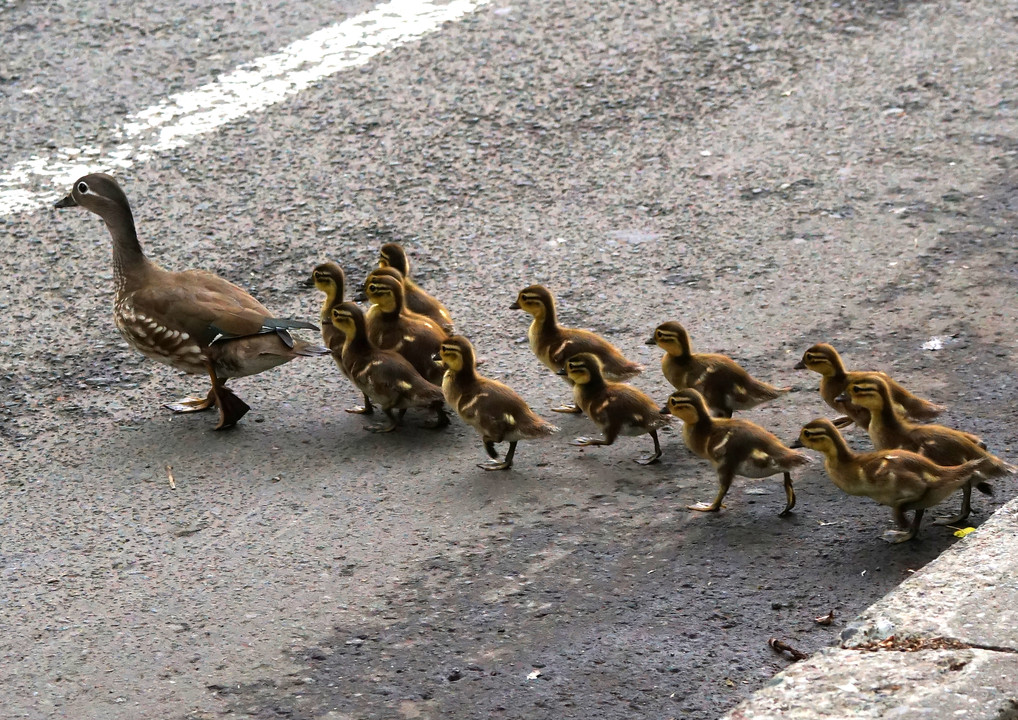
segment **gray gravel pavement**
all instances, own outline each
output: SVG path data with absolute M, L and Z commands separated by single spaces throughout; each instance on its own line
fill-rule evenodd
M 914 544 L 888 548 L 877 537 L 891 522 L 886 510 L 833 489 L 818 463 L 797 476 L 799 503 L 791 519 L 778 520 L 783 498 L 779 481 L 737 481 L 719 516 L 692 515 L 684 506 L 714 496 L 714 474 L 669 434 L 662 464 L 640 469 L 629 460 L 647 449 L 639 439 L 580 451 L 565 442 L 592 429 L 584 418 L 556 417 L 561 436 L 520 446 L 513 473 L 477 471 L 483 455 L 473 431 L 458 422 L 440 435 L 414 428 L 379 438 L 341 410 L 359 398 L 328 360 L 296 362 L 234 385 L 253 410 L 235 431 L 212 434 L 210 416 L 169 416 L 159 405 L 203 386 L 131 353 L 112 326 L 108 235 L 87 212 L 46 211 L 0 218 L 1 387 L 0 604 L 0 680 L 9 717 L 182 718 L 542 718 L 717 717 L 761 686 L 788 662 L 765 645 L 772 635 L 811 653 L 835 641 L 845 622 L 955 542 L 950 530 L 928 526 Z M 814 375 L 790 369 L 811 343 L 831 341 L 854 367 L 886 369 L 916 391 L 950 407 L 943 421 L 978 433 L 1004 458 L 1016 459 L 1014 344 L 1016 140 L 1014 60 L 1018 6 L 994 2 L 769 3 L 537 2 L 500 3 L 185 147 L 120 173 L 148 254 L 170 268 L 204 267 L 242 284 L 278 314 L 317 318 L 320 298 L 303 284 L 314 264 L 331 257 L 360 279 L 385 241 L 402 241 L 413 254 L 420 283 L 440 296 L 487 362 L 484 372 L 514 385 L 543 416 L 568 393 L 521 344 L 526 322 L 507 308 L 521 287 L 541 281 L 559 293 L 563 321 L 601 331 L 649 368 L 635 384 L 662 400 L 669 390 L 644 339 L 660 320 L 682 320 L 699 349 L 729 353 L 760 377 L 795 388 L 788 397 L 747 414 L 787 439 L 823 409 Z M 193 85 L 366 5 L 209 6 L 163 38 L 142 5 L 118 37 L 131 49 L 112 65 L 94 30 L 69 31 L 71 19 L 96 28 L 100 11 L 2 4 L 5 64 L 0 71 L 0 139 L 16 161 L 53 137 L 57 143 L 95 137 L 164 92 Z M 976 525 L 1015 492 L 1006 479 L 994 498 L 977 497 Z M 194 42 L 214 31 L 230 46 L 219 58 Z M 834 608 L 838 617 L 829 628 L 812 621 Z M 945 338 L 942 351 L 921 349 L 933 335 Z

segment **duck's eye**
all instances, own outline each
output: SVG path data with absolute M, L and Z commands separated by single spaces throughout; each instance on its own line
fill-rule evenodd
M 79 182 L 77 186 L 77 191 L 81 194 L 88 194 L 89 189 L 88 185 L 84 182 Z

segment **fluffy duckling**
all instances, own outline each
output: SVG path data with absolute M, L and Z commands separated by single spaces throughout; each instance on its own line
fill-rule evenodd
M 619 435 L 634 436 L 649 434 L 654 441 L 654 451 L 652 455 L 634 460 L 639 464 L 646 465 L 656 462 L 662 455 L 657 430 L 671 422 L 671 417 L 661 415 L 652 399 L 635 388 L 624 383 L 606 380 L 601 359 L 593 353 L 585 352 L 570 357 L 565 363 L 563 371 L 572 383 L 575 403 L 599 428 L 603 434 L 603 439 L 584 437 L 577 438 L 571 444 L 576 446 L 611 445 Z
M 982 478 L 999 477 L 1014 471 L 1014 467 L 988 452 L 978 436 L 941 425 L 926 425 L 914 424 L 899 415 L 895 408 L 891 387 L 882 375 L 861 373 L 847 383 L 845 395 L 839 397 L 867 410 L 870 416 L 868 432 L 875 448 L 879 450 L 901 448 L 921 454 L 939 465 L 952 466 L 978 459 L 986 460 L 976 475 Z M 940 520 L 934 524 L 954 524 L 965 520 L 971 512 L 972 481 L 963 487 L 962 505 L 958 515 Z M 976 487 L 988 493 L 993 489 L 987 482 L 978 482 Z
M 342 353 L 345 337 L 332 323 L 332 309 L 344 302 L 345 286 L 345 274 L 339 265 L 333 262 L 325 262 L 315 267 L 312 272 L 312 280 L 316 288 L 325 293 L 321 314 L 321 330 L 324 343 L 329 348 L 335 363 L 342 373 L 349 377 L 342 361 Z M 373 414 L 373 405 L 368 397 L 364 394 L 364 405 L 346 409 L 346 412 L 360 414 Z
M 634 377 L 642 371 L 642 366 L 626 359 L 617 348 L 600 336 L 587 330 L 562 327 L 557 323 L 555 301 L 550 291 L 539 285 L 532 285 L 520 291 L 516 300 L 509 308 L 515 310 L 523 310 L 534 317 L 528 331 L 529 346 L 534 353 L 550 370 L 561 375 L 567 359 L 581 353 L 591 353 L 600 360 L 604 375 L 611 381 L 623 381 Z M 556 412 L 579 413 L 579 409 L 574 404 L 552 408 Z
M 403 286 L 406 307 L 411 311 L 429 317 L 445 330 L 449 335 L 453 333 L 453 322 L 449 312 L 442 303 L 419 287 L 410 277 L 410 262 L 403 247 L 396 243 L 387 243 L 379 250 L 379 268 L 391 268 L 399 273 Z
M 718 474 L 719 491 L 712 503 L 698 503 L 687 507 L 695 511 L 718 512 L 735 476 L 762 478 L 783 473 L 786 505 L 779 517 L 788 516 L 796 503 L 790 470 L 808 463 L 807 457 L 787 447 L 774 435 L 758 425 L 747 420 L 712 417 L 703 396 L 693 388 L 674 392 L 660 412 L 672 414 L 683 421 L 683 436 L 686 444 L 693 453 L 711 462 Z
M 332 309 L 332 322 L 345 336 L 342 360 L 347 375 L 365 395 L 379 405 L 390 422 L 388 424 L 369 427 L 372 432 L 389 432 L 395 430 L 408 408 L 427 408 L 436 412 L 436 421 L 429 427 L 442 428 L 450 422 L 443 406 L 443 395 L 441 389 L 424 379 L 406 359 L 394 351 L 378 349 L 368 338 L 363 312 L 355 303 L 345 302 Z M 399 409 L 398 417 L 392 413 Z
M 967 483 L 987 462 L 986 458 L 970 460 L 960 465 L 946 467 L 934 463 L 931 459 L 913 452 L 901 449 L 856 453 L 851 450 L 838 430 L 829 419 L 816 419 L 802 428 L 799 438 L 803 446 L 820 452 L 824 455 L 825 469 L 835 485 L 848 494 L 869 497 L 881 504 L 891 507 L 894 520 L 898 527 L 906 530 L 887 530 L 882 537 L 889 542 L 898 543 L 912 539 L 917 535 L 925 510 L 936 505 Z M 910 510 L 915 512 L 910 523 L 905 514 Z
M 402 284 L 395 278 L 383 275 L 373 275 L 366 284 L 367 299 L 373 304 L 366 314 L 366 326 L 369 340 L 381 349 L 394 350 L 407 359 L 424 378 L 436 385 L 441 383 L 444 370 L 434 359 L 443 340 L 447 337 L 447 333 L 436 323 L 427 317 L 410 311 L 405 307 Z
M 507 470 L 511 468 L 518 440 L 534 439 L 552 434 L 558 429 L 535 414 L 521 397 L 505 384 L 484 377 L 477 373 L 474 349 L 469 341 L 461 336 L 453 336 L 443 341 L 440 348 L 440 358 L 446 369 L 442 387 L 446 402 L 471 426 L 481 435 L 484 447 L 492 462 L 477 465 L 484 470 Z M 494 443 L 509 442 L 509 448 L 503 460 L 499 462 Z
M 688 332 L 677 322 L 665 322 L 656 328 L 652 337 L 645 342 L 649 345 L 656 345 L 666 352 L 661 363 L 663 375 L 677 390 L 694 389 L 702 394 L 707 405 L 714 414 L 726 418 L 731 418 L 735 410 L 747 410 L 789 392 L 791 388 L 779 388 L 754 378 L 732 359 L 724 355 L 692 353 Z
M 799 363 L 795 364 L 794 369 L 808 369 L 821 375 L 820 393 L 825 403 L 843 415 L 834 421 L 836 427 L 842 428 L 854 423 L 863 429 L 868 428 L 869 418 L 869 411 L 846 400 L 836 400 L 844 392 L 848 383 L 864 374 L 875 374 L 847 371 L 841 357 L 834 347 L 826 343 L 818 343 L 807 349 Z M 883 373 L 875 373 L 884 378 L 890 388 L 893 400 L 899 413 L 913 420 L 922 421 L 932 420 L 943 411 L 944 407 L 914 395 L 890 377 Z
M 298 328 L 318 330 L 313 324 L 293 319 L 273 317 L 264 306 L 243 289 L 214 274 L 198 270 L 169 272 L 145 256 L 138 238 L 129 202 L 114 177 L 96 172 L 77 179 L 68 195 L 56 203 L 57 208 L 82 207 L 102 217 L 112 238 L 115 286 L 114 319 L 119 331 L 131 346 L 147 357 L 190 374 L 207 374 L 212 386 L 205 397 L 185 398 L 165 406 L 176 412 L 197 412 L 216 406 L 220 414 L 216 430 L 233 427 L 250 408 L 225 385 L 228 379 L 256 374 L 300 357 L 329 354 L 329 349 L 292 338 L 288 330 Z

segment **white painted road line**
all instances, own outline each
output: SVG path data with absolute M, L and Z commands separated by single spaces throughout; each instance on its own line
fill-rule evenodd
M 198 136 L 214 130 L 231 121 L 266 108 L 297 93 L 328 75 L 366 64 L 373 56 L 417 39 L 438 29 L 445 22 L 457 20 L 488 4 L 492 0 L 451 0 L 444 4 L 428 0 L 392 0 L 366 12 L 316 32 L 271 55 L 249 62 L 197 89 L 170 96 L 167 100 L 134 114 L 116 130 L 108 145 L 58 149 L 48 156 L 33 156 L 0 173 L 0 216 L 40 209 L 62 197 L 71 183 L 85 173 L 128 168 L 162 151 L 185 146 Z

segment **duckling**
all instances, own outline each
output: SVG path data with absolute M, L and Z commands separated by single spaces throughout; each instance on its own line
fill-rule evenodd
M 442 303 L 419 287 L 410 277 L 410 262 L 403 247 L 396 243 L 387 243 L 381 247 L 379 254 L 379 268 L 391 268 L 399 273 L 403 286 L 406 307 L 411 311 L 428 317 L 434 321 L 450 335 L 454 332 L 451 315 Z
M 853 452 L 832 422 L 826 419 L 815 419 L 802 428 L 799 438 L 803 446 L 820 452 L 824 455 L 825 469 L 835 485 L 848 494 L 858 496 L 867 496 L 879 503 L 891 507 L 895 525 L 906 530 L 889 530 L 884 533 L 883 539 L 892 543 L 901 543 L 917 536 L 925 510 L 936 505 L 970 481 L 988 462 L 987 458 L 974 459 L 959 465 L 946 467 L 937 464 L 929 458 L 907 450 L 900 449 L 858 453 Z M 904 513 L 914 511 L 913 519 L 909 521 Z
M 660 413 L 668 413 L 683 420 L 683 436 L 686 444 L 693 453 L 711 462 L 718 473 L 719 492 L 712 503 L 698 503 L 687 507 L 692 510 L 707 512 L 718 512 L 735 476 L 763 478 L 783 472 L 786 506 L 778 517 L 785 517 L 790 514 L 796 503 L 790 470 L 808 463 L 808 457 L 787 447 L 774 435 L 758 425 L 747 420 L 712 417 L 703 396 L 693 388 L 672 392 Z
M 746 410 L 776 398 L 790 391 L 791 387 L 779 388 L 754 378 L 736 362 L 725 355 L 693 353 L 688 333 L 679 322 L 664 322 L 656 328 L 652 337 L 645 342 L 649 345 L 656 345 L 667 352 L 661 362 L 663 375 L 676 389 L 681 390 L 689 388 L 699 390 L 713 414 L 730 419 L 735 410 Z
M 442 366 L 433 360 L 447 334 L 437 323 L 422 315 L 410 311 L 405 308 L 402 284 L 395 278 L 383 275 L 373 275 L 366 284 L 367 298 L 372 304 L 366 315 L 366 326 L 369 339 L 380 348 L 396 351 L 408 360 L 423 377 L 434 384 L 441 384 L 444 372 Z
M 555 301 L 550 291 L 539 285 L 532 285 L 520 291 L 516 300 L 509 308 L 513 310 L 523 310 L 534 317 L 528 331 L 529 346 L 542 363 L 557 374 L 569 376 L 561 372 L 568 358 L 581 353 L 591 353 L 597 356 L 602 365 L 605 376 L 611 381 L 624 381 L 637 375 L 644 369 L 639 364 L 629 361 L 609 342 L 595 333 L 586 330 L 562 327 L 557 323 Z M 555 412 L 574 413 L 582 412 L 573 404 L 553 408 Z
M 844 415 L 834 421 L 836 427 L 843 428 L 853 423 L 865 430 L 869 422 L 869 411 L 847 401 L 836 401 L 837 397 L 843 393 L 847 384 L 864 373 L 847 371 L 839 354 L 832 346 L 826 343 L 818 343 L 806 350 L 800 362 L 795 365 L 793 369 L 808 369 L 821 375 L 820 393 L 825 403 Z M 895 405 L 899 413 L 913 420 L 922 421 L 932 420 L 943 411 L 944 407 L 914 395 L 890 377 L 883 373 L 876 373 L 883 377 L 890 388 Z
M 921 454 L 939 465 L 952 466 L 976 459 L 986 460 L 976 475 L 983 479 L 1002 476 L 1015 471 L 1014 467 L 988 452 L 984 443 L 978 436 L 941 425 L 928 424 L 924 425 L 914 424 L 899 415 L 895 408 L 891 387 L 882 375 L 861 373 L 847 383 L 845 394 L 837 397 L 843 402 L 847 401 L 868 411 L 870 417 L 868 432 L 875 448 L 879 450 L 901 448 Z M 973 482 L 969 482 L 963 488 L 963 497 L 960 512 L 953 517 L 937 520 L 934 524 L 954 524 L 965 520 L 971 512 L 971 495 Z M 978 482 L 976 487 L 989 494 L 993 487 L 987 482 Z
M 477 465 L 484 470 L 507 470 L 511 468 L 518 440 L 534 439 L 552 434 L 558 429 L 532 412 L 524 400 L 509 387 L 497 381 L 486 378 L 477 373 L 474 349 L 469 341 L 461 336 L 453 336 L 443 341 L 440 348 L 440 357 L 446 369 L 442 387 L 446 401 L 464 421 L 480 433 L 484 447 L 492 462 Z M 509 441 L 509 448 L 503 460 L 499 462 L 494 443 Z
M 212 386 L 205 397 L 188 397 L 165 406 L 176 412 L 197 412 L 216 406 L 220 414 L 216 431 L 234 426 L 250 408 L 225 385 L 228 379 L 256 374 L 299 357 L 326 355 L 330 349 L 292 338 L 289 329 L 319 330 L 315 325 L 299 320 L 273 317 L 265 307 L 244 290 L 222 278 L 202 270 L 167 271 L 146 257 L 142 250 L 127 197 L 114 178 L 101 172 L 79 177 L 68 195 L 55 204 L 56 208 L 82 207 L 102 217 L 112 237 L 115 286 L 114 319 L 119 331 L 131 346 L 147 357 L 190 374 L 207 374 Z
M 344 301 L 345 285 L 345 274 L 338 264 L 331 262 L 326 262 L 316 266 L 312 273 L 312 279 L 316 287 L 326 295 L 321 312 L 321 330 L 324 343 L 329 348 L 335 363 L 342 373 L 349 378 L 342 361 L 342 353 L 345 337 L 332 323 L 331 317 L 332 309 Z M 358 414 L 372 414 L 374 410 L 369 398 L 364 394 L 364 405 L 346 409 L 346 412 Z
M 355 303 L 345 302 L 332 309 L 332 323 L 345 337 L 342 360 L 347 375 L 364 394 L 379 405 L 390 422 L 386 424 L 368 427 L 372 432 L 390 432 L 396 429 L 408 408 L 427 408 L 436 412 L 436 420 L 429 427 L 437 429 L 450 424 L 444 408 L 442 390 L 422 377 L 407 360 L 394 351 L 379 349 L 368 339 L 363 311 Z M 399 410 L 398 417 L 393 415 L 393 410 Z
M 656 404 L 647 395 L 635 388 L 624 383 L 606 380 L 601 359 L 593 353 L 585 352 L 571 356 L 566 362 L 563 371 L 572 383 L 575 404 L 602 430 L 603 439 L 584 437 L 577 438 L 571 444 L 575 446 L 612 445 L 618 435 L 635 436 L 649 434 L 654 441 L 654 454 L 634 460 L 646 466 L 657 461 L 662 455 L 657 430 L 671 422 L 673 418 L 660 415 Z

